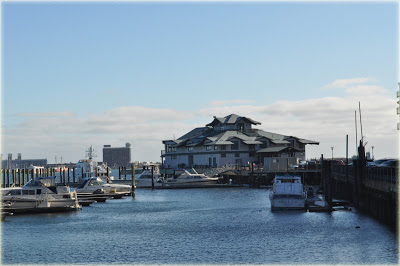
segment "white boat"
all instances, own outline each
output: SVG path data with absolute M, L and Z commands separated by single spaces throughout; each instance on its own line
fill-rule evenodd
M 22 187 L 1 188 L 2 204 L 2 211 L 14 213 L 52 212 L 55 211 L 71 211 L 80 209 L 76 192 L 70 191 L 69 186 L 56 186 L 55 179 L 56 181 L 56 176 L 50 177 L 39 177 L 30 181 Z
M 303 189 L 303 186 L 301 182 L 301 177 L 297 176 L 285 175 L 276 175 L 274 179 L 272 191 L 270 194 L 271 211 L 283 209 L 281 210 L 300 209 L 305 209 L 306 195 Z
M 151 170 L 143 170 L 141 174 L 135 175 L 135 184 L 136 188 L 151 188 L 152 186 L 152 181 L 153 175 Z M 155 187 L 159 187 L 162 186 L 162 179 L 159 173 L 154 173 L 154 185 Z
M 199 174 L 193 169 L 191 170 L 195 173 L 190 173 L 190 172 L 184 169 L 177 169 L 179 170 L 175 170 L 175 172 L 174 177 L 172 177 L 162 180 L 162 184 L 165 186 L 178 187 L 186 187 L 195 186 L 202 187 L 207 186 L 214 185 L 218 184 L 220 180 L 219 179 L 218 177 L 209 177 L 203 174 Z
M 89 179 L 93 177 L 105 177 L 109 174 L 109 170 L 107 166 L 103 163 L 104 164 L 99 164 L 95 161 L 93 160 L 94 154 L 94 150 L 93 146 L 89 146 L 91 147 L 86 151 L 88 159 L 85 159 L 79 160 L 77 164 L 76 163 L 75 176 L 77 176 L 80 184 L 81 183 L 86 179 Z
M 30 170 L 34 170 L 36 172 L 38 170 L 44 170 L 44 166 L 37 166 L 31 165 L 27 168 Z
M 106 182 L 99 177 L 91 177 L 93 178 L 85 179 L 84 181 L 76 190 L 78 197 L 88 196 L 88 197 L 96 195 L 110 195 L 114 196 L 118 195 L 122 196 L 130 194 L 132 190 L 132 186 L 128 185 L 111 183 Z

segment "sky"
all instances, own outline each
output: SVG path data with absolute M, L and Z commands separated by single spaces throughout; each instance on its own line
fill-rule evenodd
M 361 107 L 362 129 L 367 151 L 373 152 L 375 158 L 398 158 L 397 106 L 399 85 L 399 38 L 398 2 L 267 2 L 97 2 L 6 2 L 1 3 L 2 20 L 1 37 L 2 52 L 1 101 L 1 151 L 4 160 L 10 152 L 15 159 L 18 153 L 22 153 L 22 159 L 47 158 L 49 163 L 55 163 L 55 157 L 64 162 L 76 162 L 85 157 L 85 151 L 92 145 L 97 151 L 98 161 L 102 161 L 102 146 L 123 147 L 127 141 L 133 145 L 132 157 L 134 161 L 160 161 L 163 140 L 178 138 L 194 128 L 204 126 L 213 120 L 213 116 L 222 117 L 232 114 L 248 117 L 261 123 L 254 128 L 316 141 L 321 145 L 307 145 L 306 158 L 332 157 L 342 157 L 346 157 L 346 135 L 348 135 L 349 156 L 356 154 L 356 117 L 357 121 L 357 140 L 361 139 L 359 103 Z

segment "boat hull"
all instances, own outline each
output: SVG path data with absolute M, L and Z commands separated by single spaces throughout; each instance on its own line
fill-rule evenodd
M 284 195 L 286 196 L 272 196 L 270 200 L 271 200 L 271 209 L 272 211 L 277 210 L 305 210 L 306 208 L 305 202 L 305 198 L 300 198 L 297 196 Z

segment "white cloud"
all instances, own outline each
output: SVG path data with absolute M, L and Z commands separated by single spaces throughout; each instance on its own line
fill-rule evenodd
M 162 140 L 177 138 L 198 126 L 203 126 L 212 121 L 213 116 L 225 116 L 233 113 L 251 118 L 262 123 L 256 127 L 267 131 L 319 141 L 320 146 L 307 146 L 307 156 L 314 158 L 322 154 L 326 157 L 332 156 L 330 147 L 334 147 L 334 156 L 346 156 L 345 137 L 349 134 L 349 155 L 355 154 L 355 110 L 359 123 L 358 105 L 361 101 L 363 132 L 368 142 L 367 150 L 373 144 L 375 157 L 396 157 L 398 153 L 398 133 L 396 128 L 398 120 L 396 98 L 384 88 L 367 84 L 354 86 L 350 86 L 343 97 L 330 97 L 294 101 L 282 100 L 266 105 L 252 105 L 241 100 L 224 102 L 217 106 L 215 101 L 208 106 L 194 112 L 136 106 L 128 106 L 112 109 L 102 113 L 91 113 L 84 116 L 78 116 L 72 112 L 46 113 L 31 113 L 17 114 L 23 122 L 3 128 L 3 154 L 12 153 L 22 153 L 24 158 L 48 158 L 52 163 L 55 155 L 64 157 L 64 161 L 75 162 L 84 157 L 86 149 L 93 144 L 97 149 L 101 161 L 101 149 L 104 144 L 110 144 L 115 147 L 124 146 L 126 141 L 133 144 L 133 160 L 159 160 L 161 150 L 163 149 Z M 360 128 L 358 123 L 358 139 L 360 139 Z
M 321 89 L 325 90 L 328 89 L 345 88 L 349 86 L 349 85 L 360 84 L 371 82 L 376 82 L 376 80 L 372 78 L 352 78 L 348 79 L 340 79 L 336 80 L 333 82 L 322 87 Z

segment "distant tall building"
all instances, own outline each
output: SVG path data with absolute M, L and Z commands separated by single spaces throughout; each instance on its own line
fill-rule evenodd
M 111 147 L 111 145 L 104 145 L 103 148 L 103 162 L 107 163 L 108 166 L 112 168 L 125 167 L 132 161 L 131 158 L 131 145 L 130 143 L 126 143 L 125 147 Z

